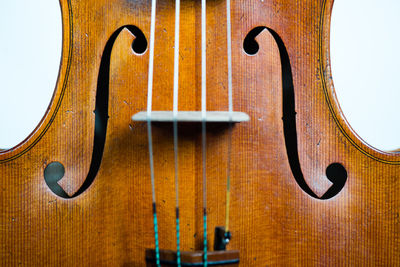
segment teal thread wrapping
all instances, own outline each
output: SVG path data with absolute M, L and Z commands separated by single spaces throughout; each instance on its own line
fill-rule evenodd
M 203 230 L 204 237 L 203 235 L 204 242 L 204 246 L 203 261 L 204 265 L 202 266 L 206 267 L 208 266 L 207 247 L 207 215 L 205 210 L 204 209 L 203 222 L 203 226 L 204 232 Z
M 181 260 L 180 243 L 180 223 L 179 214 L 179 210 L 177 207 L 176 212 L 176 225 L 177 243 L 177 266 L 180 267 L 181 267 Z
M 158 231 L 158 224 L 157 220 L 156 207 L 155 203 L 153 203 L 153 219 L 154 229 L 155 245 L 156 263 L 157 267 L 161 267 L 160 262 L 159 242 Z

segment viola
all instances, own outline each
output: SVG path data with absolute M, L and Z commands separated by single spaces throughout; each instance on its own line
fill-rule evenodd
M 0 151 L 1 195 L 1 265 L 100 266 L 216 266 L 371 265 L 394 266 L 400 264 L 399 243 L 399 198 L 400 154 L 378 151 L 369 146 L 354 133 L 342 114 L 335 95 L 329 56 L 329 28 L 333 0 L 274 0 L 266 1 L 210 0 L 94 1 L 60 0 L 63 22 L 63 50 L 59 76 L 52 101 L 42 121 L 27 139 L 12 149 Z

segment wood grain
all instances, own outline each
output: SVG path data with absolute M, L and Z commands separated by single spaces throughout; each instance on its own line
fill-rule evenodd
M 238 124 L 233 129 L 232 157 L 231 242 L 227 249 L 240 251 L 240 266 L 372 266 L 400 266 L 399 186 L 400 154 L 379 151 L 367 145 L 351 129 L 343 116 L 335 95 L 329 61 L 329 24 L 333 0 L 293 0 L 245 1 L 233 0 L 232 6 L 233 86 L 234 110 L 248 113 L 251 121 Z M 23 142 L 12 149 L 0 152 L 0 262 L 2 266 L 145 266 L 145 249 L 154 247 L 146 123 L 131 121 L 131 115 L 146 109 L 148 53 L 138 54 L 132 50 L 132 43 L 137 37 L 126 25 L 136 26 L 148 39 L 150 30 L 150 1 L 102 0 L 60 0 L 63 22 L 63 52 L 58 81 L 48 111 L 34 132 Z M 201 128 L 182 125 L 179 129 L 179 161 L 182 249 L 188 251 L 202 250 L 202 195 Z M 201 58 L 200 1 L 181 1 L 181 33 L 179 111 L 201 110 Z M 157 203 L 159 220 L 160 248 L 168 250 L 175 250 L 175 196 L 172 128 L 167 125 L 154 125 L 153 131 Z M 225 0 L 215 0 L 207 2 L 207 110 L 228 111 Z M 153 110 L 172 111 L 174 32 L 174 0 L 159 0 L 157 10 Z M 212 248 L 214 227 L 224 225 L 228 132 L 226 127 L 210 127 L 207 134 L 207 183 L 208 241 Z M 92 168 L 96 123 L 95 119 L 99 74 L 106 45 L 112 36 L 116 37 L 110 56 L 109 68 L 108 121 L 104 148 L 99 169 L 90 185 L 80 192 Z M 284 70 L 282 43 L 287 51 L 293 83 L 297 146 L 300 166 L 306 183 L 316 198 L 305 192 L 296 181 L 289 160 L 282 119 L 288 73 Z M 58 183 L 71 198 L 62 198 L 52 192 L 44 180 L 44 169 L 55 160 L 65 166 L 65 175 Z M 326 200 L 318 199 L 335 183 L 327 179 L 326 168 L 333 163 L 340 163 L 347 171 L 346 185 L 334 196 Z M 247 55 L 243 48 L 244 39 L 251 30 L 259 26 L 267 27 L 256 37 L 260 50 L 254 55 Z

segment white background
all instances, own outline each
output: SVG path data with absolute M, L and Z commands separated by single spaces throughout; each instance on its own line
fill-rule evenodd
M 400 26 L 400 1 L 396 0 L 336 0 L 333 9 L 331 28 L 331 62 L 333 79 L 337 96 L 341 107 L 348 121 L 357 134 L 369 144 L 379 149 L 388 151 L 400 148 L 400 122 L 399 118 L 400 112 L 400 85 L 398 79 L 399 75 L 400 49 L 399 40 Z
M 53 95 L 58 73 L 61 55 L 62 35 L 61 12 L 58 0 L 0 0 L 0 148 L 10 148 L 22 141 L 35 129 L 45 113 Z
M 343 111 L 352 128 L 369 144 L 382 150 L 392 150 L 400 148 L 400 125 L 398 117 L 400 110 L 398 103 L 400 99 L 400 86 L 397 81 L 400 58 L 397 48 L 399 48 L 400 0 L 336 0 L 334 5 L 331 29 L 331 57 L 333 77 L 337 95 Z M 0 0 L 0 144 L 0 148 L 10 148 L 22 141 L 34 130 L 44 114 L 50 102 L 58 74 L 61 52 L 61 15 L 58 0 L 16 0 L 10 1 Z

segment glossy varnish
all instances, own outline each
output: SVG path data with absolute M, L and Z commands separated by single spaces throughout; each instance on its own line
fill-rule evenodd
M 233 237 L 227 249 L 240 250 L 240 266 L 301 265 L 313 266 L 344 265 L 356 266 L 371 265 L 400 265 L 399 236 L 399 198 L 400 158 L 399 153 L 385 153 L 369 147 L 349 127 L 341 112 L 335 96 L 329 61 L 329 24 L 333 0 L 289 0 L 247 1 L 232 0 L 233 92 L 234 110 L 248 113 L 251 121 L 235 124 L 232 138 L 231 231 Z M 150 34 L 151 1 L 102 0 L 90 1 L 61 0 L 63 23 L 63 52 L 59 78 L 51 104 L 41 123 L 26 140 L 11 150 L 0 151 L 0 261 L 1 265 L 64 266 L 145 266 L 145 248 L 154 248 L 150 176 L 146 123 L 130 121 L 133 114 L 146 110 L 149 51 L 137 54 L 132 47 L 136 30 L 131 25 L 142 31 L 148 41 Z M 201 128 L 197 125 L 182 125 L 179 129 L 179 184 L 181 211 L 181 248 L 186 251 L 203 250 Z M 181 0 L 181 32 L 179 110 L 199 111 L 201 107 L 201 2 Z M 175 228 L 174 159 L 172 128 L 170 124 L 155 124 L 153 128 L 156 191 L 159 225 L 160 248 L 174 250 L 176 246 Z M 207 110 L 228 111 L 226 36 L 226 9 L 224 0 L 209 0 L 207 4 Z M 153 110 L 166 111 L 173 109 L 174 0 L 158 0 L 157 5 L 154 76 Z M 228 134 L 226 125 L 209 125 L 207 136 L 207 183 L 208 241 L 212 248 L 214 226 L 224 225 Z M 45 169 L 51 162 L 60 162 L 65 168 L 64 176 L 58 183 L 67 195 L 62 197 L 52 192 L 44 178 Z M 346 183 L 327 199 L 319 199 L 334 183 L 327 179 L 326 168 L 336 162 L 346 170 Z M 108 117 L 103 153 L 97 148 L 102 141 L 95 136 L 95 127 L 105 130 L 94 117 L 105 106 Z M 256 38 L 259 48 L 257 54 L 249 55 L 243 47 L 244 40 L 250 31 L 259 26 L 265 27 Z M 290 100 L 285 98 L 292 87 L 294 93 L 295 131 L 293 125 L 284 130 L 284 105 L 289 106 Z M 302 175 L 313 196 L 298 184 Z M 108 88 L 105 100 L 98 94 Z M 301 166 L 301 176 L 295 166 Z

